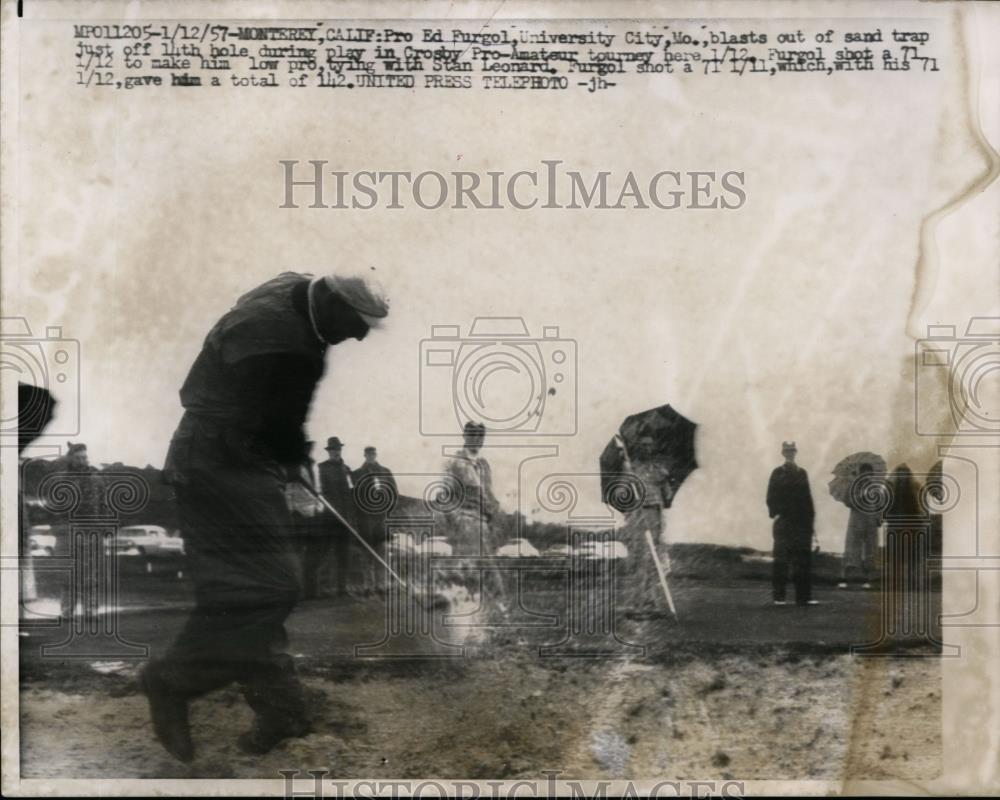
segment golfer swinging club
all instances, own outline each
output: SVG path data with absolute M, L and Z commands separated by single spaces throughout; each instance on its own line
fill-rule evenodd
M 242 296 L 211 330 L 179 393 L 185 412 L 171 442 L 164 469 L 165 479 L 175 486 L 180 519 L 195 586 L 196 608 L 164 657 L 149 664 L 139 679 L 149 701 L 155 734 L 169 753 L 185 762 L 194 758 L 188 720 L 189 700 L 236 681 L 255 714 L 254 728 L 237 742 L 244 751 L 261 755 L 284 739 L 309 733 L 301 685 L 295 674 L 284 625 L 300 594 L 301 574 L 283 489 L 301 460 L 305 441 L 303 427 L 317 383 L 324 373 L 326 348 L 352 338 L 360 340 L 388 314 L 388 303 L 372 273 L 349 277 L 333 275 L 319 278 L 287 271 Z

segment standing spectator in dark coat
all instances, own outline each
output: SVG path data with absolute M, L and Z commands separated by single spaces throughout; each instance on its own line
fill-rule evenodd
M 61 596 L 61 616 L 72 619 L 81 614 L 92 624 L 97 614 L 101 589 L 98 566 L 95 562 L 104 556 L 104 547 L 89 536 L 81 536 L 74 533 L 72 522 L 68 518 L 55 526 L 57 555 L 71 559 L 76 563 L 75 578 L 64 584 Z M 100 519 L 108 514 L 107 501 L 97 470 L 90 463 L 86 444 L 67 442 L 67 454 L 55 462 L 53 471 L 63 475 L 63 480 L 73 485 L 80 499 L 74 515 L 82 519 Z
M 806 471 L 795 464 L 797 448 L 794 442 L 782 442 L 782 453 L 786 462 L 772 472 L 768 485 L 766 501 L 770 517 L 775 520 L 773 525 L 774 553 L 772 581 L 773 585 L 773 603 L 780 605 L 785 605 L 786 589 L 790 567 L 795 588 L 796 604 L 803 605 L 815 603 L 811 596 L 811 547 L 813 538 L 815 513 Z
M 387 514 L 392 508 L 398 495 L 396 481 L 391 471 L 378 462 L 377 451 L 373 445 L 364 448 L 365 463 L 352 473 L 362 534 L 370 546 L 381 555 L 385 556 L 387 534 L 385 523 Z M 369 594 L 382 591 L 385 587 L 383 567 L 370 555 L 365 562 L 368 566 L 364 571 L 364 591 Z
M 357 518 L 353 488 L 352 470 L 342 459 L 343 443 L 336 435 L 328 438 L 327 448 L 328 459 L 318 465 L 321 494 L 344 518 L 351 525 L 357 528 Z M 332 574 L 332 591 L 335 596 L 342 596 L 359 591 L 361 582 L 358 571 L 363 558 L 368 556 L 359 552 L 360 547 L 354 538 L 334 516 L 328 514 L 325 518 L 332 554 L 329 567 Z
M 360 340 L 389 312 L 386 301 L 370 277 L 319 277 L 286 272 L 243 295 L 210 331 L 179 393 L 185 412 L 171 442 L 164 467 L 165 480 L 173 484 L 195 590 L 195 608 L 165 657 L 149 664 L 139 680 L 148 697 L 155 734 L 170 754 L 185 762 L 195 757 L 187 715 L 190 700 L 236 681 L 255 714 L 254 728 L 238 740 L 246 752 L 265 753 L 285 738 L 308 733 L 302 689 L 295 672 L 284 625 L 299 597 L 301 568 L 284 491 L 289 478 L 301 465 L 305 443 L 304 425 L 317 384 L 324 373 L 326 348 L 352 338 Z

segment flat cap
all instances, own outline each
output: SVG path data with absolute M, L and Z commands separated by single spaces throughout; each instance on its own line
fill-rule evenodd
M 324 276 L 323 281 L 327 288 L 338 295 L 348 305 L 358 313 L 370 327 L 379 327 L 389 311 L 389 302 L 384 288 L 374 274 L 374 270 L 352 274 L 335 274 Z

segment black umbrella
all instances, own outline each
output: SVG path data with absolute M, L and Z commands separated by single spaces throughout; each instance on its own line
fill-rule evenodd
M 640 464 L 653 464 L 666 470 L 671 492 L 665 503 L 668 508 L 673 496 L 686 478 L 697 466 L 694 443 L 697 425 L 680 414 L 668 404 L 627 417 L 620 426 L 618 434 L 607 445 L 600 458 L 602 497 L 604 502 L 622 512 L 632 510 L 642 501 L 641 481 L 626 470 L 626 460 L 636 469 Z M 651 440 L 648 445 L 642 441 L 647 438 Z
M 877 491 L 876 485 L 870 481 L 878 481 L 877 476 L 884 476 L 886 472 L 886 463 L 880 455 L 866 451 L 862 451 L 843 458 L 833 469 L 834 478 L 829 482 L 828 487 L 832 497 L 852 508 L 852 502 L 857 503 L 861 495 L 873 491 Z M 858 483 L 864 466 L 873 477 L 869 481 Z
M 42 431 L 52 419 L 56 402 L 50 392 L 45 388 L 19 382 L 18 387 L 18 454 L 39 437 Z

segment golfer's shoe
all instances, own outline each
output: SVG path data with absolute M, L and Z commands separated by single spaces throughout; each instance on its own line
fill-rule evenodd
M 847 589 L 849 585 L 845 582 L 839 582 L 836 586 L 840 589 Z
M 256 724 L 253 729 L 240 735 L 237 740 L 237 746 L 244 753 L 255 755 L 262 755 L 268 753 L 285 740 L 292 738 L 300 738 L 311 734 L 311 727 L 308 722 L 303 721 L 297 724 L 277 728 L 271 727 L 266 728 Z
M 170 690 L 148 666 L 139 676 L 139 686 L 147 696 L 155 735 L 163 747 L 175 758 L 187 764 L 194 759 L 194 747 L 190 734 L 188 715 L 188 701 L 186 697 Z
M 783 606 L 787 605 L 787 601 L 783 600 L 773 600 L 771 605 L 778 606 Z
M 866 590 L 870 590 L 872 588 L 872 584 L 868 582 L 865 582 L 862 586 L 862 588 Z

